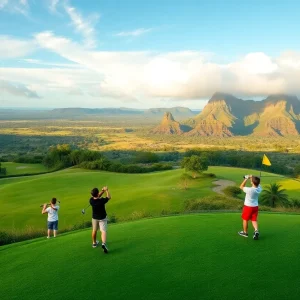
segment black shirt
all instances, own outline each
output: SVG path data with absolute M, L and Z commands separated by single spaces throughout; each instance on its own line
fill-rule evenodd
M 107 197 L 100 198 L 94 199 L 92 196 L 90 199 L 90 204 L 92 207 L 92 212 L 93 210 L 92 217 L 92 218 L 97 220 L 101 220 L 106 218 L 107 214 L 106 215 L 105 205 L 109 200 L 109 198 Z

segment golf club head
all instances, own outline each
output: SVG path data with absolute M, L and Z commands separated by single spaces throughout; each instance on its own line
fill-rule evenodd
M 83 214 L 85 214 L 85 210 L 83 208 L 81 212 Z

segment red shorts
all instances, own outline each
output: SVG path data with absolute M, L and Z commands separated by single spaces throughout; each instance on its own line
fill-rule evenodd
M 244 205 L 242 215 L 242 219 L 247 221 L 251 220 L 252 221 L 257 221 L 258 211 L 258 206 L 254 207 L 251 207 Z

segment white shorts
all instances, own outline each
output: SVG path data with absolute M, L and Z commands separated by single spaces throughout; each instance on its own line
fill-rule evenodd
M 107 230 L 107 218 L 101 220 L 93 219 L 92 217 L 92 226 L 93 230 L 98 230 L 99 227 L 100 229 L 101 232 L 106 232 Z

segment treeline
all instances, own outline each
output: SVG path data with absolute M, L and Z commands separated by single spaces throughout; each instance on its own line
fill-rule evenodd
M 7 168 L 5 168 L 1 166 L 1 161 L 0 163 L 0 177 L 6 176 L 6 172 L 7 174 L 6 169 Z
M 199 149 L 192 149 L 185 152 L 185 156 L 189 157 L 193 155 L 201 156 L 205 156 L 207 158 L 209 165 L 222 166 L 226 166 L 244 168 L 254 169 L 274 173 L 285 175 L 292 175 L 297 176 L 298 168 L 297 164 L 293 169 L 286 164 L 281 163 L 277 160 L 278 159 L 274 160 L 269 157 L 271 161 L 271 166 L 262 165 L 262 153 L 257 153 L 234 151 L 207 151 Z
M 130 164 L 124 164 L 120 162 L 111 160 L 106 157 L 101 153 L 96 151 L 84 150 L 75 150 L 71 149 L 70 145 L 58 145 L 54 147 L 50 147 L 49 151 L 45 157 L 43 163 L 48 169 L 53 170 L 53 169 L 57 170 L 73 166 L 77 166 L 86 169 L 97 170 L 101 170 L 114 172 L 127 173 L 144 173 L 156 171 L 167 170 L 172 169 L 172 165 L 167 163 L 158 163 L 154 153 L 150 153 L 143 158 L 145 159 L 139 159 L 139 163 L 146 162 L 155 162 L 150 165 Z

